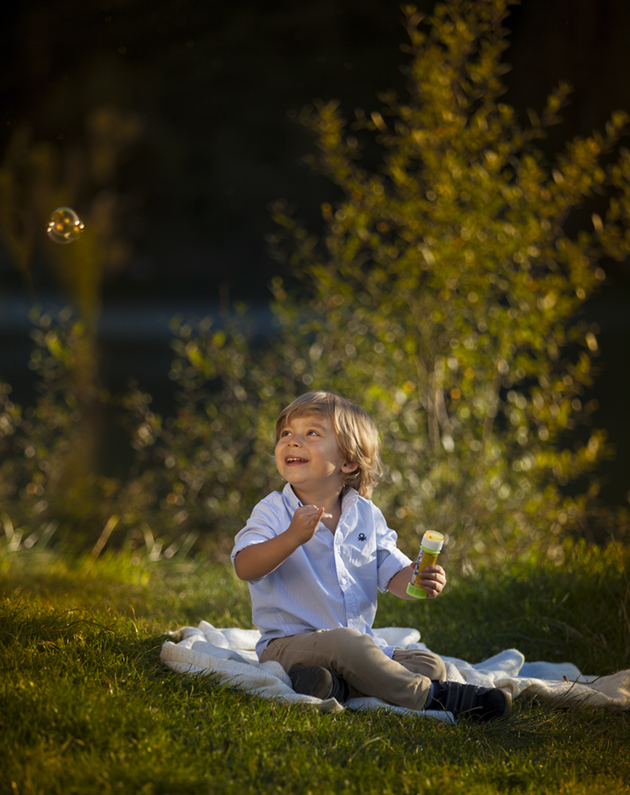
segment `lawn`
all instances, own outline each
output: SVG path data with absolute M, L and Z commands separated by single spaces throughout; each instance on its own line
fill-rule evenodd
M 0 550 L 0 772 L 0 794 L 8 793 L 240 793 L 464 793 L 630 793 L 630 713 L 555 708 L 533 702 L 515 704 L 511 718 L 495 725 L 438 724 L 426 719 L 382 713 L 323 715 L 307 707 L 288 707 L 221 687 L 211 678 L 183 678 L 160 665 L 159 653 L 166 631 L 204 619 L 220 627 L 251 627 L 247 588 L 223 565 L 195 560 L 156 562 L 112 554 L 93 561 L 69 559 L 49 551 L 12 551 Z M 528 660 L 572 661 L 586 673 L 606 674 L 630 664 L 628 553 L 612 547 L 604 552 L 577 546 L 561 568 L 531 562 L 451 580 L 440 600 L 421 606 L 383 595 L 377 620 L 380 625 L 418 626 L 426 643 L 435 651 L 477 662 L 506 647 L 520 648 Z

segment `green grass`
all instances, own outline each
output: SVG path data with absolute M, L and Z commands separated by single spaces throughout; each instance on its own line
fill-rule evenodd
M 206 619 L 218 626 L 251 626 L 247 588 L 224 566 L 191 562 L 132 565 L 128 557 L 101 556 L 92 567 L 34 551 L 0 555 L 0 794 L 8 793 L 269 793 L 480 793 L 630 793 L 630 715 L 583 709 L 556 709 L 536 703 L 516 703 L 510 720 L 491 726 L 437 724 L 429 720 L 382 713 L 324 715 L 300 706 L 287 707 L 221 687 L 211 678 L 182 678 L 160 664 L 159 652 L 166 631 Z M 418 627 L 433 650 L 476 662 L 506 647 L 518 647 L 529 659 L 572 660 L 587 673 L 605 674 L 630 664 L 628 556 L 612 549 L 600 556 L 580 546 L 562 570 L 527 563 L 498 573 L 489 571 L 451 584 L 438 601 L 422 605 L 382 596 L 378 624 Z

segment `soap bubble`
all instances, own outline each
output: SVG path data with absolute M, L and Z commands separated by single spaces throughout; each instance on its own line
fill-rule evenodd
M 84 224 L 73 209 L 66 207 L 59 207 L 50 216 L 47 227 L 47 236 L 54 242 L 60 244 L 68 244 L 76 240 L 82 233 L 84 229 Z

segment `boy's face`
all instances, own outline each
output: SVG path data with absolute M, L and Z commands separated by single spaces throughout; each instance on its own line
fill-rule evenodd
M 317 415 L 307 415 L 294 418 L 282 428 L 275 450 L 276 466 L 281 476 L 299 491 L 306 492 L 326 492 L 330 489 L 330 494 L 338 494 L 343 485 L 345 474 L 356 470 L 357 464 L 348 464 L 344 459 L 338 445 L 331 419 Z

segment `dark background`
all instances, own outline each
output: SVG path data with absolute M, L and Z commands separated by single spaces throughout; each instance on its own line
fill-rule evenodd
M 141 121 L 142 135 L 123 152 L 112 186 L 119 197 L 119 227 L 132 252 L 124 268 L 114 269 L 104 281 L 101 329 L 104 380 L 116 392 L 133 376 L 168 410 L 169 320 L 175 314 L 203 316 L 239 298 L 251 302 L 264 323 L 269 280 L 283 269 L 267 252 L 264 236 L 273 230 L 268 206 L 285 196 L 313 230 L 318 231 L 321 201 L 335 201 L 334 187 L 303 165 L 303 157 L 314 149 L 310 137 L 294 119 L 300 108 L 316 99 L 339 99 L 348 117 L 356 107 L 377 109 L 377 92 L 393 88 L 404 94 L 403 16 L 399 3 L 389 0 L 279 0 L 233 2 L 212 0 L 23 0 L 0 11 L 0 160 L 15 130 L 28 123 L 33 140 L 51 143 L 61 153 L 84 144 L 88 114 L 97 108 L 114 108 Z M 524 0 L 507 18 L 511 44 L 504 59 L 514 67 L 506 76 L 506 100 L 526 119 L 527 107 L 541 109 L 548 93 L 560 79 L 575 86 L 571 103 L 563 112 L 564 121 L 541 146 L 551 155 L 574 136 L 602 129 L 613 109 L 630 109 L 630 3 L 625 0 Z M 593 391 L 601 404 L 595 422 L 607 429 L 618 450 L 616 461 L 603 467 L 606 500 L 625 502 L 630 478 L 630 427 L 626 415 L 630 377 L 630 270 L 626 263 L 603 262 L 608 277 L 600 296 L 586 308 L 587 317 L 601 326 L 602 372 Z M 29 309 L 34 300 L 6 253 L 0 256 L 0 379 L 14 384 L 16 399 L 28 401 Z M 43 306 L 64 306 L 42 252 L 34 261 L 34 299 Z M 434 0 L 415 3 L 429 12 Z

